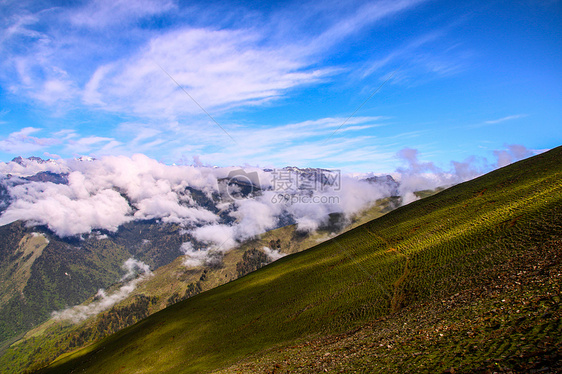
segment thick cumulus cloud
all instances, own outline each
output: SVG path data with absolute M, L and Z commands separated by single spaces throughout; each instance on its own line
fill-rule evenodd
M 227 250 L 236 246 L 236 227 L 224 224 L 214 224 L 200 227 L 193 230 L 194 237 L 199 241 L 210 245 L 212 250 Z
M 114 231 L 122 224 L 130 220 L 131 209 L 126 200 L 116 191 L 109 189 L 98 191 L 93 194 L 78 198 L 74 195 L 73 186 L 54 185 L 43 186 L 43 183 L 33 182 L 29 184 L 17 186 L 11 189 L 10 194 L 17 199 L 9 207 L 0 218 L 0 224 L 4 224 L 18 220 L 24 220 L 34 225 L 46 225 L 59 236 L 66 236 L 89 232 L 93 229 L 106 229 Z
M 213 213 L 195 204 L 190 194 L 185 192 L 189 186 L 210 194 L 214 192 L 217 178 L 212 169 L 197 168 L 189 166 L 176 167 L 164 165 L 143 155 L 135 155 L 131 157 L 108 157 L 93 161 L 64 160 L 56 162 L 48 170 L 44 166 L 52 163 L 41 164 L 27 160 L 28 168 L 32 171 L 63 171 L 68 174 L 68 184 L 58 184 L 47 182 L 33 182 L 17 184 L 10 187 L 9 192 L 13 201 L 0 218 L 0 225 L 23 219 L 33 225 L 46 225 L 59 236 L 69 236 L 86 233 L 94 229 L 103 229 L 114 231 L 122 224 L 131 220 L 158 219 L 167 222 L 196 223 L 201 222 L 213 222 L 218 218 Z M 16 167 L 14 161 L 4 165 L 3 170 L 18 170 L 26 165 Z M 24 169 L 17 174 L 23 176 L 29 174 Z

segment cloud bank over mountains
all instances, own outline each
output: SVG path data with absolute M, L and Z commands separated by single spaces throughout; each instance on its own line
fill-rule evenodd
M 497 161 L 493 163 L 480 159 L 470 158 L 463 162 L 453 162 L 449 171 L 442 170 L 430 162 L 420 161 L 418 151 L 413 149 L 403 149 L 397 155 L 405 164 L 391 175 L 398 181 L 398 187 L 372 180 L 375 174 L 342 174 L 338 171 L 288 168 L 278 169 L 244 168 L 243 173 L 255 173 L 259 186 L 236 184 L 227 185 L 230 175 L 238 173 L 243 169 L 199 166 L 166 165 L 141 154 L 130 157 L 110 156 L 96 160 L 87 158 L 62 160 L 19 159 L 6 163 L 0 163 L 1 183 L 5 191 L 0 226 L 18 220 L 26 221 L 30 225 L 44 225 L 61 237 L 87 234 L 95 230 L 114 232 L 123 224 L 130 221 L 155 219 L 165 223 L 178 223 L 196 240 L 218 250 L 228 250 L 242 241 L 283 225 L 295 223 L 300 231 L 314 231 L 328 222 L 330 213 L 338 213 L 347 220 L 379 199 L 393 195 L 401 195 L 404 204 L 415 200 L 414 191 L 452 185 L 475 177 L 491 169 L 530 155 L 534 152 L 518 145 L 511 145 L 505 150 L 496 151 Z M 253 190 L 253 194 L 243 193 L 235 200 L 225 194 L 225 187 L 239 194 L 244 188 Z M 200 248 L 186 247 L 184 253 L 192 252 Z M 283 178 L 301 178 L 300 185 L 296 179 L 279 180 Z
M 196 239 L 230 248 L 238 241 L 246 239 L 278 226 L 283 217 L 307 230 L 316 229 L 327 217 L 329 213 L 337 212 L 350 216 L 377 199 L 389 195 L 390 191 L 383 186 L 376 185 L 345 176 L 341 177 L 341 188 L 328 188 L 322 191 L 307 191 L 318 195 L 318 203 L 298 201 L 283 201 L 279 196 L 302 194 L 295 186 L 288 190 L 274 191 L 273 181 L 274 173 L 257 168 L 245 168 L 246 172 L 258 173 L 260 194 L 254 197 L 229 201 L 222 198 L 218 183 L 226 178 L 235 168 L 219 168 L 196 166 L 171 166 L 162 164 L 143 155 L 138 154 L 131 157 L 106 157 L 99 160 L 64 160 L 41 162 L 26 160 L 0 164 L 0 170 L 11 177 L 2 179 L 10 194 L 10 204 L 0 217 L 0 225 L 23 219 L 33 225 L 44 225 L 61 237 L 91 233 L 92 230 L 116 231 L 120 225 L 133 220 L 159 219 L 163 222 L 178 223 L 191 232 Z M 48 181 L 30 181 L 28 177 L 44 172 L 58 173 L 66 177 L 68 183 L 55 183 Z M 321 199 L 329 195 L 331 199 Z

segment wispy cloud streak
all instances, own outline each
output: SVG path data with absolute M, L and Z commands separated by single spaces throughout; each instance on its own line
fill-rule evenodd
M 492 120 L 488 120 L 483 123 L 487 124 L 496 124 L 501 123 L 507 121 L 513 120 L 525 117 L 528 115 L 524 114 L 518 114 L 516 115 L 512 115 L 503 117 L 498 119 Z

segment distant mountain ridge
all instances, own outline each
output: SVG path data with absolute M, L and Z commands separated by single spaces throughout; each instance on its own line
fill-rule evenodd
M 18 156 L 14 158 L 11 161 L 16 163 L 20 165 L 25 165 L 26 161 L 31 161 L 36 162 L 40 164 L 49 163 L 54 161 L 50 159 L 45 160 L 40 157 L 34 156 L 32 156 L 27 158 L 23 158 L 22 156 Z
M 68 184 L 68 173 L 56 173 L 49 171 L 43 171 L 33 175 L 33 176 L 23 178 L 26 180 L 34 182 L 49 182 L 57 184 Z
M 395 180 L 391 175 L 386 175 L 382 176 L 375 176 L 364 179 L 370 183 L 379 184 L 387 186 L 390 190 L 391 192 L 391 196 L 399 196 L 399 191 L 400 183 Z

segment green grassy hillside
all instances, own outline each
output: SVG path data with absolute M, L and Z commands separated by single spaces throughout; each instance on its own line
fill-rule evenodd
M 370 344 L 355 361 L 348 361 L 349 368 L 376 370 L 377 366 L 420 369 L 422 363 L 429 373 L 459 365 L 466 370 L 476 370 L 488 353 L 481 348 L 487 344 L 500 356 L 519 366 L 532 353 L 526 341 L 539 342 L 555 357 L 560 334 L 559 282 L 550 282 L 549 272 L 560 275 L 559 260 L 562 231 L 562 147 L 547 153 L 522 161 L 401 208 L 301 253 L 291 255 L 244 277 L 178 303 L 98 343 L 54 362 L 44 373 L 86 372 L 103 373 L 202 372 L 231 367 L 251 372 L 254 364 L 260 369 L 259 362 L 273 363 L 290 371 L 317 371 L 318 353 L 312 348 L 328 346 L 330 337 L 352 336 L 371 329 L 380 340 L 364 340 Z M 427 328 L 424 349 L 410 352 L 407 345 L 398 348 L 399 355 L 383 355 L 380 348 L 397 349 L 395 345 L 408 341 L 409 334 L 402 332 L 409 325 L 419 334 Z M 301 362 L 275 361 L 292 349 L 302 353 Z M 466 293 L 482 290 L 472 306 Z M 529 306 L 536 309 L 526 310 L 521 298 L 529 291 Z M 518 338 L 501 340 L 520 325 L 527 329 L 514 330 Z M 524 320 L 514 319 L 506 312 L 521 303 L 513 312 Z M 440 330 L 458 320 L 457 327 Z M 357 346 L 354 340 L 348 340 L 350 350 Z M 464 343 L 477 340 L 476 349 Z M 453 302 L 464 295 L 463 302 Z

